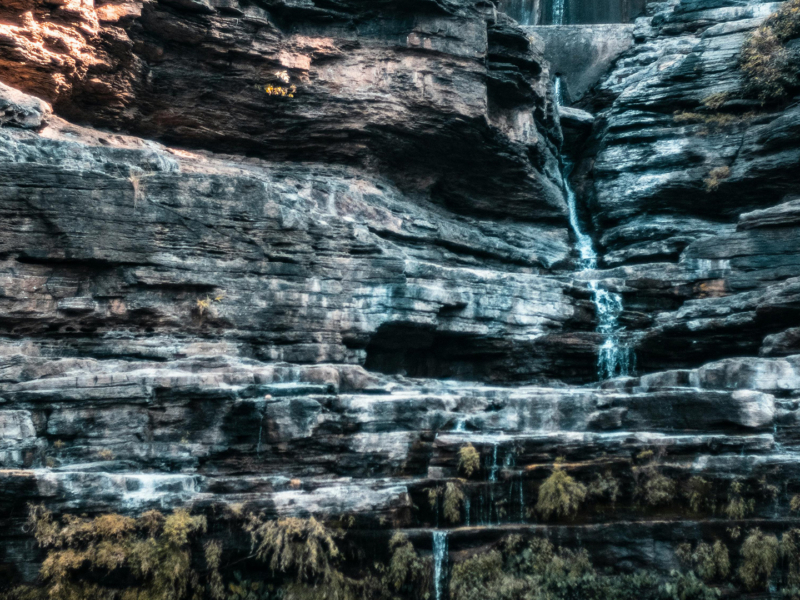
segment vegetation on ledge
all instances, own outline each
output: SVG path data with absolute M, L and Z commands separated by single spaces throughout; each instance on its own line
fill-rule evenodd
M 797 64 L 797 55 L 795 50 L 790 49 L 788 42 L 800 36 L 800 0 L 789 0 L 748 37 L 743 46 L 740 57 L 740 67 L 745 77 L 745 93 L 764 102 L 785 100 L 798 85 Z

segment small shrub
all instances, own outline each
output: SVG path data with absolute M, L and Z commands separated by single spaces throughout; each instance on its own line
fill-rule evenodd
M 503 565 L 503 558 L 500 552 L 495 549 L 472 557 L 458 563 L 453 567 L 449 587 L 451 600 L 485 600 L 498 597 L 495 591 L 504 577 L 502 569 Z
M 596 479 L 589 486 L 587 490 L 588 496 L 598 499 L 606 499 L 608 500 L 615 505 L 620 492 L 620 487 L 619 482 L 609 470 L 603 474 L 598 473 Z
M 427 491 L 428 500 L 431 510 L 437 510 L 438 504 L 439 499 L 442 494 L 442 489 L 437 487 L 435 488 L 428 488 Z
M 297 582 L 321 580 L 329 582 L 335 578 L 336 572 L 335 563 L 341 555 L 336 541 L 340 536 L 313 517 L 307 519 L 295 518 L 283 518 L 276 520 L 266 520 L 261 516 L 249 514 L 244 529 L 250 534 L 253 554 L 256 558 L 268 564 L 273 573 L 295 572 Z
M 708 176 L 704 181 L 706 187 L 706 191 L 711 192 L 717 190 L 722 181 L 729 178 L 731 173 L 730 167 L 726 166 L 714 168 L 710 171 Z
M 790 589 L 800 589 L 800 530 L 796 529 L 792 529 L 783 534 L 781 541 L 780 552 L 787 565 L 787 584 Z
M 98 452 L 98 456 L 101 460 L 106 461 L 108 461 L 113 460 L 114 456 L 112 451 L 108 449 L 103 449 Z
M 646 504 L 652 507 L 667 505 L 672 502 L 676 494 L 676 486 L 674 481 L 660 473 L 652 451 L 648 450 L 637 455 L 637 461 L 645 464 L 633 468 L 633 475 L 637 485 L 634 495 Z
M 716 541 L 713 546 L 706 543 L 699 543 L 693 552 L 690 544 L 683 544 L 676 550 L 676 555 L 683 564 L 694 571 L 703 581 L 708 582 L 726 579 L 730 572 L 730 561 L 728 549 L 721 541 Z
M 716 510 L 716 503 L 713 496 L 713 491 L 711 483 L 699 476 L 693 476 L 686 484 L 684 495 L 688 501 L 692 512 L 698 513 L 705 509 L 711 510 L 712 512 Z
M 671 503 L 675 497 L 676 492 L 675 483 L 669 478 L 655 470 L 646 475 L 644 483 L 640 489 L 640 495 L 646 504 L 653 507 L 667 505 Z
M 111 598 L 115 592 L 97 583 L 87 583 L 82 577 L 86 570 L 114 573 L 124 568 L 136 583 L 124 592 L 153 600 L 179 600 L 186 597 L 191 589 L 198 591 L 199 575 L 192 567 L 191 552 L 191 540 L 206 530 L 206 519 L 201 516 L 191 516 L 186 510 L 177 510 L 166 517 L 157 511 L 148 511 L 137 519 L 113 514 L 103 515 L 93 518 L 64 515 L 59 522 L 42 506 L 30 506 L 28 524 L 39 545 L 48 551 L 40 572 L 47 594 L 51 600 L 68 600 L 82 598 Z M 216 550 L 212 547 L 205 556 L 213 562 Z
M 213 600 L 221 600 L 224 596 L 224 587 L 221 574 L 219 570 L 222 556 L 222 547 L 219 541 L 210 541 L 205 544 L 204 549 L 206 566 L 208 573 L 208 581 L 207 585 L 209 597 Z
M 266 94 L 270 96 L 277 96 L 281 97 L 294 98 L 294 94 L 298 91 L 295 85 L 289 85 L 290 81 L 290 77 L 287 71 L 279 71 L 274 74 L 275 76 L 282 84 L 270 84 L 264 87 Z
M 766 588 L 778 559 L 779 544 L 777 538 L 773 535 L 766 535 L 757 528 L 750 531 L 743 544 L 741 550 L 743 561 L 739 569 L 739 576 L 746 588 L 751 591 L 760 588 Z
M 766 477 L 764 477 L 759 480 L 759 485 L 761 493 L 764 497 L 768 498 L 775 502 L 780 492 L 778 486 L 771 484 L 767 481 Z
M 539 489 L 536 509 L 546 520 L 553 516 L 574 518 L 587 495 L 586 487 L 577 482 L 563 470 L 560 464 L 555 464 L 552 473 L 545 481 Z
M 790 510 L 791 512 L 795 512 L 800 511 L 800 495 L 795 495 L 791 498 L 790 503 Z
M 745 123 L 755 117 L 754 113 L 748 113 L 744 115 L 736 115 L 728 113 L 707 113 L 685 112 L 678 112 L 673 115 L 673 120 L 679 124 L 702 124 L 714 131 L 734 125 Z
M 461 509 L 464 502 L 464 495 L 459 485 L 453 482 L 448 482 L 445 487 L 443 503 L 443 511 L 445 519 L 451 523 L 455 524 L 461 522 Z
M 480 456 L 478 452 L 471 443 L 459 448 L 459 461 L 458 465 L 459 471 L 469 478 L 480 470 Z
M 397 592 L 406 592 L 415 597 L 424 597 L 429 589 L 432 575 L 430 562 L 422 560 L 405 534 L 398 532 L 393 535 L 390 541 L 389 546 L 391 556 L 384 580 L 386 587 Z
M 273 586 L 264 584 L 263 582 L 246 580 L 242 576 L 238 571 L 234 573 L 234 581 L 229 583 L 225 600 L 281 600 L 283 596 L 283 590 L 279 590 L 275 591 Z
M 731 484 L 728 495 L 728 502 L 723 511 L 729 519 L 740 520 L 753 513 L 755 509 L 755 500 L 751 499 L 747 500 L 744 496 L 745 489 L 743 483 L 737 480 Z
M 670 575 L 670 580 L 663 585 L 661 589 L 663 593 L 662 597 L 671 600 L 714 600 L 720 596 L 720 591 L 716 589 L 708 587 L 705 583 L 698 579 L 694 572 L 684 574 L 674 571 Z

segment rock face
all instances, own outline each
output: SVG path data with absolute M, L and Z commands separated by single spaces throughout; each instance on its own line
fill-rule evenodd
M 267 2 L 262 4 L 227 2 L 217 8 L 204 0 L 104 4 L 96 8 L 83 0 L 53 4 L 16 0 L 1 9 L 3 45 L 0 54 L 0 77 L 4 82 L 51 102 L 62 117 L 195 147 L 282 160 L 358 165 L 392 172 L 393 180 L 411 193 L 429 194 L 458 212 L 508 215 L 516 203 L 516 215 L 559 222 L 565 214 L 555 154 L 559 141 L 558 126 L 545 93 L 551 82 L 541 56 L 516 26 L 481 3 L 424 1 L 411 6 L 389 1 L 376 11 L 371 1 L 335 2 L 311 9 L 302 3 Z
M 739 530 L 782 534 L 797 523 L 800 372 L 800 206 L 797 196 L 800 110 L 795 102 L 759 107 L 739 97 L 738 48 L 778 3 L 714 0 L 651 3 L 623 45 L 631 47 L 585 78 L 580 105 L 558 108 L 540 40 L 487 2 L 423 0 L 419 2 L 181 0 L 47 3 L 13 0 L 0 7 L 0 489 L 0 571 L 9 582 L 34 581 L 43 558 L 25 526 L 26 505 L 40 502 L 57 513 L 97 515 L 185 507 L 209 517 L 244 508 L 267 515 L 352 519 L 347 536 L 382 554 L 393 531 L 402 530 L 422 553 L 432 548 L 431 530 L 447 531 L 451 561 L 463 561 L 512 533 L 544 536 L 620 573 L 645 568 L 664 575 L 681 566 L 674 553 L 680 544 L 723 540 L 739 568 Z M 611 340 L 595 315 L 606 289 L 622 297 L 617 335 L 637 351 L 638 373 L 596 382 L 598 351 Z M 547 517 L 538 501 L 546 479 L 561 470 L 586 487 L 575 518 Z M 582 270 L 574 220 L 593 237 L 600 268 Z M 462 492 L 454 520 L 437 498 L 447 484 Z M 477 452 L 477 471 L 465 474 L 461 454 L 470 444 Z M 597 46 L 610 29 L 580 30 Z M 562 154 L 575 164 L 565 194 Z
M 684 2 L 637 23 L 635 44 L 582 105 L 596 112 L 597 124 L 574 176 L 585 217 L 590 219 L 608 271 L 603 278 L 626 298 L 628 328 L 638 331 L 640 366 L 652 370 L 666 365 L 689 366 L 709 359 L 770 353 L 774 344 L 791 349 L 791 329 L 798 325 L 795 278 L 800 276 L 797 240 L 800 235 L 793 196 L 797 188 L 800 151 L 794 141 L 800 114 L 796 105 L 774 106 L 741 99 L 742 74 L 738 66 L 738 52 L 746 36 L 780 4 L 707 2 Z
M 624 52 L 628 51 L 633 44 L 634 25 L 615 23 L 603 25 L 557 25 L 526 27 L 527 31 L 543 40 L 545 57 L 549 62 L 552 72 L 560 76 L 562 81 L 562 92 L 567 103 L 579 102 L 598 81 L 605 76 Z

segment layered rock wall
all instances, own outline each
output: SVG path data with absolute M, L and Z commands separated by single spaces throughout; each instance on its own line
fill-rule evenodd
M 552 71 L 535 39 L 490 5 L 467 2 L 222 2 L 199 0 L 48 4 L 17 0 L 0 8 L 0 378 L 0 566 L 9 581 L 35 581 L 43 556 L 25 526 L 28 503 L 42 503 L 57 513 L 97 515 L 183 507 L 207 516 L 226 551 L 248 561 L 248 544 L 213 521 L 228 510 L 349 521 L 347 537 L 381 557 L 393 532 L 403 530 L 423 554 L 432 550 L 432 530 L 448 536 L 451 562 L 461 562 L 513 533 L 546 537 L 620 573 L 643 568 L 662 576 L 681 566 L 675 552 L 681 544 L 720 541 L 730 548 L 732 575 L 741 564 L 741 532 L 783 533 L 796 525 L 800 331 L 796 103 L 757 105 L 742 97 L 738 53 L 743 40 L 779 4 L 706 0 L 650 4 L 651 16 L 636 22 L 633 45 L 590 92 L 563 119 L 572 124 L 565 147 L 552 91 Z M 637 375 L 603 382 L 596 380 L 598 288 L 620 293 L 625 304 L 619 322 L 640 360 Z M 600 269 L 579 271 L 557 157 L 564 151 L 577 161 L 571 177 L 580 218 L 600 251 Z M 539 493 L 556 472 L 586 487 L 575 514 L 547 515 Z M 447 517 L 437 495 L 450 484 L 464 495 Z M 477 471 L 465 474 L 460 453 L 470 445 L 477 451 Z

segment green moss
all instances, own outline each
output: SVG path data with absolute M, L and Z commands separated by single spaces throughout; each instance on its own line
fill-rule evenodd
M 748 590 L 763 589 L 767 587 L 773 571 L 777 563 L 778 558 L 779 544 L 777 538 L 773 535 L 766 535 L 757 528 L 750 531 L 741 548 L 742 563 L 739 569 L 739 576 L 742 582 Z
M 583 502 L 585 501 L 587 493 L 586 487 L 576 481 L 564 471 L 560 464 L 555 464 L 551 475 L 545 481 L 539 489 L 536 510 L 544 519 L 549 519 L 554 516 L 574 518 Z
M 459 449 L 459 462 L 458 469 L 468 478 L 469 478 L 480 470 L 480 456 L 478 452 L 472 444 L 468 444 Z

